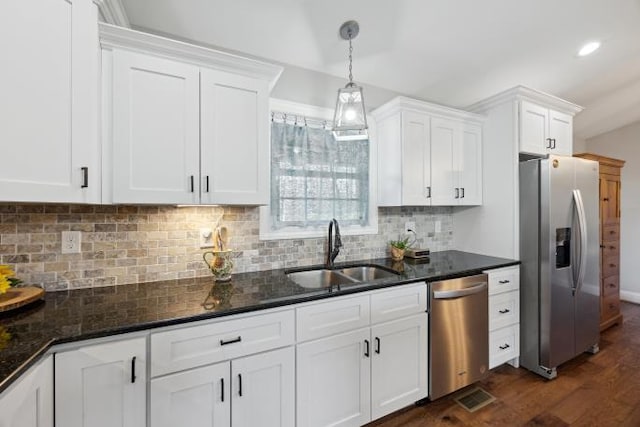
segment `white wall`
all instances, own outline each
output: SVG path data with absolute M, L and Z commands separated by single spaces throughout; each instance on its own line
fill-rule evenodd
M 578 137 L 574 137 L 573 144 L 573 153 L 575 154 L 587 152 L 586 140 L 582 139 Z
M 587 140 L 586 145 L 587 152 L 594 153 L 627 161 L 622 170 L 621 181 L 621 245 L 620 278 L 621 298 L 625 300 L 640 303 L 640 278 L 635 270 L 640 259 L 640 121 L 632 124 Z

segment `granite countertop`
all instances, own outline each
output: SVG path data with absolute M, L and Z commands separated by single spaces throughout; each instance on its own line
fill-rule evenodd
M 44 300 L 24 308 L 0 315 L 0 392 L 4 389 L 53 345 L 68 342 L 100 337 L 281 306 L 420 281 L 431 281 L 470 275 L 486 269 L 518 265 L 518 261 L 457 251 L 433 252 L 428 259 L 394 262 L 390 259 L 369 259 L 358 262 L 336 263 L 336 268 L 357 264 L 376 264 L 395 270 L 399 276 L 363 284 L 352 284 L 327 290 L 302 288 L 287 278 L 284 269 L 234 275 L 231 281 L 214 284 L 212 277 L 174 280 L 45 293 Z

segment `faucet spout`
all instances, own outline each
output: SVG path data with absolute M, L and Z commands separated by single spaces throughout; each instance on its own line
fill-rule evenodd
M 326 263 L 326 268 L 333 268 L 335 259 L 337 257 L 342 246 L 341 237 L 339 229 L 338 221 L 334 218 L 329 224 L 328 231 L 328 243 Z

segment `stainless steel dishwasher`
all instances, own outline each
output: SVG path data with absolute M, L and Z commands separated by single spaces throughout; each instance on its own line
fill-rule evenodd
M 430 400 L 434 400 L 483 378 L 488 369 L 488 277 L 485 273 L 478 275 L 430 283 L 429 360 L 429 373 L 430 377 L 429 396 Z

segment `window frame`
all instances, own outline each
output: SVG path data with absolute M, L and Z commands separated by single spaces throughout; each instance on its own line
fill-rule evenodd
M 378 233 L 377 184 L 377 146 L 375 142 L 375 124 L 369 121 L 369 201 L 368 224 L 364 226 L 358 225 L 340 225 L 341 235 L 369 235 Z M 271 212 L 270 205 L 266 205 L 259 208 L 259 240 L 276 240 L 325 237 L 328 226 L 288 227 L 276 230 L 271 229 Z M 270 98 L 270 111 L 284 112 L 303 117 L 308 117 L 326 120 L 331 124 L 334 113 L 332 109 L 278 99 Z M 269 161 L 271 161 L 271 136 L 269 130 Z M 268 178 L 271 179 L 271 172 Z

